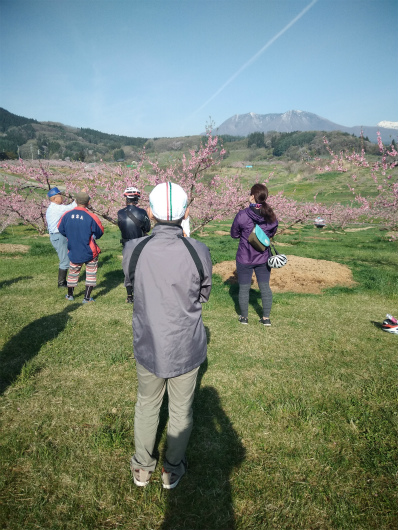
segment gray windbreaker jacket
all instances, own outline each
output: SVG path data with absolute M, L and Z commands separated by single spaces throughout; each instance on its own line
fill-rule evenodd
M 198 271 L 190 254 L 182 241 L 177 236 L 182 234 L 182 227 L 158 223 L 152 230 L 153 237 L 143 249 L 137 263 L 134 287 L 133 336 L 134 354 L 136 361 L 158 377 L 167 378 L 175 377 L 188 372 L 199 366 L 205 360 L 207 353 L 207 340 L 201 314 L 201 304 L 208 301 L 211 289 L 212 264 L 209 250 L 206 245 L 192 238 L 188 238 L 202 262 L 204 270 L 204 280 L 201 287 Z M 134 249 L 144 238 L 128 241 L 123 250 L 123 271 L 128 276 L 130 258 Z

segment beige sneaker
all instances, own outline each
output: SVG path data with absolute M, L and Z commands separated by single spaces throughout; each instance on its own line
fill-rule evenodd
M 166 489 L 172 489 L 176 487 L 181 479 L 185 473 L 187 468 L 187 464 L 186 461 L 183 461 L 184 469 L 184 471 L 182 475 L 178 475 L 172 472 L 166 472 L 163 466 L 162 471 L 162 478 L 163 488 Z
M 152 472 L 150 471 L 146 471 L 142 469 L 136 469 L 132 467 L 131 466 L 131 470 L 133 475 L 134 484 L 137 486 L 141 487 L 145 487 L 149 482 L 151 478 Z

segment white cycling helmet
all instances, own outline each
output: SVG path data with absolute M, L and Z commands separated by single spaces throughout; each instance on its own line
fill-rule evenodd
M 140 199 L 141 196 L 141 192 L 135 187 L 127 187 L 125 190 L 123 195 L 128 198 L 135 199 Z
M 281 254 L 277 254 L 272 256 L 268 259 L 268 265 L 272 268 L 280 268 L 287 264 L 287 258 L 285 255 Z

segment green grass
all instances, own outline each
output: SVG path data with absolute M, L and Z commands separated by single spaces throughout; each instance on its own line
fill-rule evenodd
M 26 245 L 30 251 L 2 253 L 0 265 L 1 307 L 0 406 L 1 413 L 0 466 L 0 527 L 10 529 L 190 529 L 205 530 L 250 529 L 395 529 L 398 525 L 398 424 L 397 401 L 398 336 L 383 332 L 379 327 L 387 312 L 398 315 L 398 292 L 397 243 L 389 243 L 377 228 L 342 234 L 304 227 L 276 237 L 286 254 L 335 261 L 349 266 L 358 285 L 352 289 L 335 287 L 317 295 L 275 292 L 271 328 L 261 329 L 257 323 L 260 300 L 258 290 L 251 290 L 248 327 L 237 324 L 237 287 L 226 284 L 216 275 L 211 297 L 202 312 L 209 339 L 207 363 L 202 366 L 194 407 L 194 428 L 188 449 L 189 471 L 175 491 L 162 490 L 159 468 L 146 489 L 133 486 L 128 462 L 134 450 L 134 409 L 137 385 L 132 347 L 131 308 L 125 301 L 118 230 L 108 226 L 100 244 L 102 250 L 95 304 L 82 306 L 84 281 L 77 286 L 75 303 L 65 302 L 64 291 L 56 289 L 57 259 L 47 237 L 39 237 L 29 228 L 18 226 L 7 229 L 0 237 L 0 243 Z M 230 223 L 222 222 L 206 227 L 200 238 L 210 247 L 214 263 L 235 259 L 237 242 L 214 231 L 228 231 Z M 161 415 L 157 451 L 161 457 L 165 448 L 166 402 Z
M 355 193 L 370 198 L 376 196 L 378 191 L 371 177 L 371 172 L 369 168 L 359 168 L 353 165 L 345 164 L 347 172 L 340 172 L 334 171 L 321 173 L 316 169 L 317 163 L 313 162 L 309 165 L 303 161 L 297 161 L 289 160 L 284 157 L 273 157 L 263 149 L 253 150 L 243 146 L 241 142 L 237 142 L 235 149 L 230 151 L 229 155 L 222 163 L 222 171 L 230 175 L 239 174 L 240 179 L 245 186 L 249 187 L 256 182 L 262 182 L 269 178 L 268 186 L 271 196 L 282 191 L 287 197 L 304 202 L 313 202 L 315 194 L 318 202 L 328 205 L 338 202 L 345 205 L 349 204 L 354 200 L 354 196 L 347 185 L 355 187 Z M 367 158 L 370 165 L 380 158 L 368 154 Z M 237 162 L 241 164 L 249 162 L 253 167 L 249 169 L 242 167 L 236 167 Z M 322 165 L 330 164 L 331 158 L 323 157 Z M 392 170 L 388 172 L 396 175 L 396 170 Z M 382 181 L 382 175 L 378 173 L 378 179 Z M 355 173 L 356 181 L 351 178 Z

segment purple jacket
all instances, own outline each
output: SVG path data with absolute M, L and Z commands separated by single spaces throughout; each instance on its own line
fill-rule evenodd
M 240 240 L 236 256 L 236 261 L 243 264 L 259 265 L 267 262 L 269 255 L 268 247 L 264 252 L 259 252 L 252 247 L 248 241 L 248 238 L 255 225 L 254 221 L 258 222 L 257 223 L 268 236 L 270 238 L 274 236 L 277 230 L 278 224 L 277 220 L 269 224 L 265 221 L 263 217 L 256 213 L 254 208 L 249 207 L 240 211 L 239 211 L 235 218 L 231 227 L 231 237 Z

